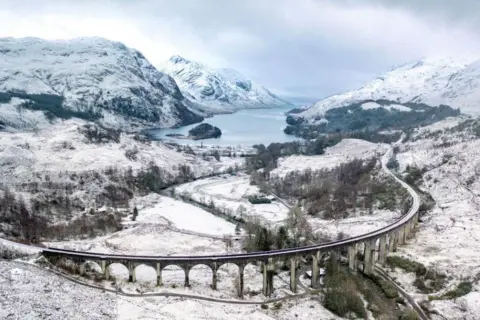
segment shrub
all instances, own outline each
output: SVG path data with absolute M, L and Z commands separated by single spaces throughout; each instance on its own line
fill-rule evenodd
M 419 316 L 417 314 L 412 308 L 406 310 L 400 315 L 399 320 L 420 320 Z
M 85 136 L 90 143 L 106 143 L 113 142 L 118 143 L 120 140 L 120 131 L 103 127 L 99 125 L 93 124 L 87 124 L 79 128 L 79 132 Z
M 258 195 L 248 196 L 248 201 L 253 204 L 268 204 L 272 202 L 271 200 L 264 196 Z
M 413 283 L 413 284 L 420 292 L 425 293 L 430 293 L 431 291 L 431 289 L 426 286 L 425 281 L 421 278 L 417 277 Z
M 277 303 L 274 303 L 273 307 L 275 308 L 273 309 L 279 310 L 277 309 L 281 309 L 282 305 L 282 303 L 280 302 L 276 302 Z
M 421 275 L 425 275 L 427 273 L 427 269 L 426 268 L 423 264 L 409 260 L 409 259 L 398 256 L 388 256 L 386 261 L 389 266 L 401 268 L 407 272 L 414 272 L 417 276 Z
M 422 172 L 419 168 L 415 167 L 407 167 L 406 172 L 407 170 L 407 174 L 404 181 L 411 185 L 415 185 L 415 184 L 418 180 L 422 178 Z
M 438 297 L 433 296 L 429 296 L 429 300 L 435 300 L 454 299 L 463 296 L 471 292 L 472 288 L 472 282 L 467 281 L 463 281 L 454 289 L 449 291 Z
M 342 317 L 343 317 L 349 313 L 352 312 L 360 318 L 365 318 L 367 315 L 364 305 L 363 301 L 360 297 L 355 291 L 351 290 L 344 291 L 342 288 L 330 288 L 325 294 L 324 307 L 334 313 Z
M 137 159 L 137 155 L 139 151 L 137 147 L 138 146 L 134 146 L 134 148 L 125 150 L 125 154 L 126 158 L 132 161 L 136 161 Z
M 399 296 L 395 299 L 396 303 L 400 304 L 405 305 L 406 301 L 405 300 L 402 296 Z
M 261 309 L 267 310 L 268 308 L 269 310 L 269 306 L 266 304 L 261 304 Z
M 379 285 L 382 290 L 387 298 L 391 299 L 395 299 L 399 297 L 398 291 L 397 290 L 395 286 L 388 281 L 383 279 L 379 277 L 373 276 L 372 279 L 377 285 Z

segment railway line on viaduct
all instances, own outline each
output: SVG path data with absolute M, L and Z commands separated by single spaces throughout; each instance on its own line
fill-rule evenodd
M 181 267 L 185 273 L 184 285 L 189 287 L 190 279 L 190 270 L 197 265 L 207 265 L 212 271 L 211 289 L 217 289 L 217 271 L 223 265 L 228 263 L 238 265 L 238 296 L 243 298 L 244 276 L 244 268 L 250 263 L 261 266 L 263 277 L 263 293 L 266 297 L 273 293 L 273 277 L 278 262 L 290 261 L 290 288 L 292 292 L 297 293 L 297 277 L 296 272 L 301 261 L 311 261 L 311 286 L 316 289 L 319 284 L 319 271 L 321 259 L 326 255 L 337 258 L 341 251 L 347 255 L 349 269 L 355 272 L 359 266 L 358 253 L 363 253 L 362 271 L 367 275 L 373 274 L 375 270 L 375 263 L 384 264 L 388 253 L 396 250 L 398 245 L 402 245 L 413 236 L 419 221 L 419 209 L 420 199 L 415 190 L 396 176 L 388 169 L 386 164 L 392 153 L 393 147 L 382 156 L 381 167 L 409 192 L 413 200 L 409 211 L 391 224 L 371 232 L 357 236 L 341 240 L 301 247 L 260 252 L 220 255 L 194 256 L 147 256 L 108 254 L 76 251 L 49 247 L 42 250 L 43 256 L 53 263 L 65 258 L 80 264 L 90 261 L 98 263 L 101 267 L 104 278 L 109 280 L 109 265 L 115 263 L 123 264 L 129 270 L 129 281 L 135 282 L 135 268 L 140 265 L 152 266 L 156 271 L 158 287 L 162 285 L 162 271 L 166 266 L 175 265 Z

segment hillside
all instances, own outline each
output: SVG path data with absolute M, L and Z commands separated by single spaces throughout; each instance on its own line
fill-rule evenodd
M 447 105 L 453 108 L 459 108 L 463 113 L 472 114 L 479 114 L 478 102 L 480 101 L 480 83 L 479 79 L 480 69 L 479 57 L 473 56 L 463 57 L 441 57 L 427 58 L 395 68 L 383 75 L 378 77 L 359 89 L 332 96 L 315 103 L 305 111 L 296 115 L 310 122 L 314 119 L 320 117 L 329 109 L 347 106 L 362 101 L 383 99 L 403 103 L 422 103 L 432 106 Z
M 284 106 L 289 106 L 288 102 L 282 100 L 260 85 L 241 75 L 236 71 L 231 69 L 214 69 L 200 63 L 188 60 L 177 55 L 170 58 L 164 65 L 160 66 L 160 70 L 173 77 L 184 94 L 193 101 L 203 105 L 202 109 L 207 112 L 214 113 L 228 113 L 244 108 L 264 108 Z
M 97 120 L 106 126 L 131 130 L 137 126 L 151 126 L 168 127 L 198 122 L 203 120 L 194 104 L 184 97 L 172 78 L 159 71 L 138 51 L 127 47 L 121 43 L 95 37 L 51 41 L 34 38 L 0 38 L 0 108 L 4 111 L 0 117 L 0 125 L 16 127 L 34 127 L 56 118 L 66 118 L 75 117 L 90 120 Z
M 317 137 L 322 134 L 331 133 L 341 133 L 378 132 L 396 130 L 406 130 L 420 126 L 426 126 L 446 118 L 460 115 L 460 111 L 445 105 L 434 107 L 421 103 L 415 103 L 411 102 L 403 103 L 387 100 L 364 100 L 344 106 L 326 110 L 322 116 L 318 115 L 313 119 L 299 117 L 294 113 L 290 113 L 286 118 L 288 126 L 284 130 L 285 133 L 292 134 L 308 139 L 312 139 Z

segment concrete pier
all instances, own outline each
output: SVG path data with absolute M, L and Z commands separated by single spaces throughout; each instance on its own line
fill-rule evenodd
M 387 243 L 387 235 L 385 234 L 381 236 L 380 235 L 379 246 L 378 260 L 381 265 L 385 265 L 386 261 L 386 257 L 388 252 Z
M 159 286 L 159 287 L 163 285 L 162 280 L 162 270 L 161 265 L 160 263 L 156 263 L 156 268 L 157 282 L 157 286 Z
M 239 275 L 237 293 L 238 291 L 238 296 L 239 298 L 243 298 L 244 282 L 244 270 L 245 266 L 242 264 L 238 266 L 239 268 Z
M 319 264 L 318 266 L 319 259 L 319 255 L 320 251 L 316 254 L 312 255 L 312 267 L 311 282 L 311 286 L 313 289 L 317 289 L 318 287 L 319 279 L 318 281 L 319 271 Z
M 357 244 L 353 244 L 348 247 L 348 259 L 349 269 L 352 273 L 356 273 L 357 269 L 357 256 L 358 246 Z
M 374 267 L 373 269 L 374 264 L 375 244 L 375 240 L 368 240 L 363 244 L 365 244 L 364 255 L 364 265 L 363 272 L 367 275 L 372 275 L 373 273 Z
M 290 259 L 290 290 L 294 293 L 298 292 L 297 291 L 297 279 L 296 274 L 297 262 L 297 258 L 295 257 L 291 258 Z

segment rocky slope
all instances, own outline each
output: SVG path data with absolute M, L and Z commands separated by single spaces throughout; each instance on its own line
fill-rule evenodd
M 107 126 L 119 128 L 131 128 L 135 125 L 167 127 L 193 123 L 203 120 L 194 104 L 184 97 L 173 79 L 158 70 L 138 51 L 127 47 L 121 43 L 99 38 L 80 38 L 69 40 L 48 41 L 36 38 L 1 38 L 0 43 L 0 108 L 4 111 L 0 117 L 0 124 L 17 127 L 34 126 L 45 121 L 44 113 L 48 119 L 77 117 L 92 120 L 97 120 Z M 25 117 L 18 114 L 25 110 Z
M 410 102 L 419 103 L 435 106 L 442 104 L 448 105 L 454 108 L 460 108 L 463 113 L 479 114 L 478 102 L 480 102 L 480 56 L 465 56 L 463 57 L 441 57 L 427 58 L 417 62 L 407 64 L 393 69 L 382 76 L 378 77 L 359 89 L 332 96 L 318 102 L 297 116 L 310 120 L 317 118 L 325 113 L 329 109 L 341 107 L 362 101 L 383 99 L 395 101 L 402 103 Z
M 203 105 L 203 110 L 212 113 L 224 113 L 233 112 L 239 109 L 246 108 L 260 108 L 284 106 L 290 105 L 289 103 L 279 98 L 263 87 L 244 77 L 234 70 L 230 69 L 214 69 L 197 62 L 191 61 L 177 55 L 172 57 L 159 68 L 164 72 L 172 76 L 178 84 L 183 93 L 193 101 L 197 102 Z

